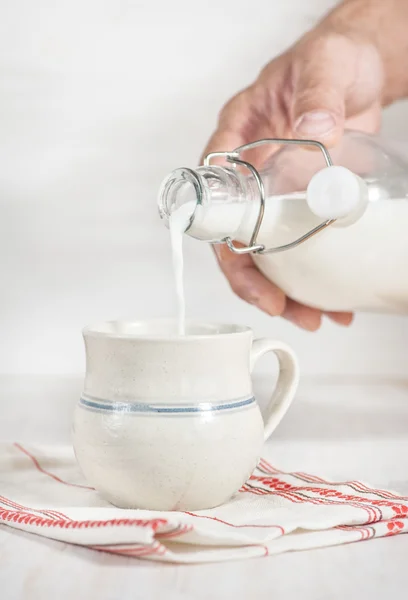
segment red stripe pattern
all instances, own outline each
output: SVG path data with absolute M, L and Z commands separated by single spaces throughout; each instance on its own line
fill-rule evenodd
M 47 488 L 47 498 L 60 497 L 62 489 L 74 502 L 66 502 L 67 506 L 79 506 L 82 514 L 92 515 L 99 510 L 116 518 L 78 518 L 78 511 L 45 502 L 33 506 L 23 497 L 12 497 L 0 480 L 3 495 L 0 498 L 0 523 L 63 541 L 82 545 L 94 550 L 133 557 L 184 562 L 195 562 L 247 556 L 267 556 L 274 553 L 297 548 L 299 534 L 291 536 L 292 531 L 303 529 L 307 547 L 311 547 L 397 535 L 408 531 L 408 498 L 389 491 L 370 487 L 358 481 L 332 482 L 301 472 L 284 473 L 262 458 L 253 474 L 230 504 L 210 511 L 168 513 L 164 514 L 144 511 L 127 511 L 98 505 L 98 496 L 93 489 L 79 481 L 69 481 L 58 468 L 58 460 L 54 459 L 55 473 L 44 467 L 45 459 L 43 451 L 37 452 L 15 443 L 13 456 L 25 457 L 20 471 L 13 471 L 14 482 L 19 474 L 23 481 L 28 474 L 31 481 L 36 481 L 36 489 Z M 184 543 L 175 554 L 173 550 L 177 542 Z M 69 471 L 76 473 L 74 460 Z

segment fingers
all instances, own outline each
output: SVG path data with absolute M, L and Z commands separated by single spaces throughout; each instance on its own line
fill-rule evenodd
M 326 316 L 339 325 L 348 326 L 353 322 L 353 315 L 349 313 L 328 312 L 323 314 L 320 310 L 306 306 L 286 297 L 284 293 L 279 288 L 264 277 L 254 264 L 250 255 L 237 255 L 231 252 L 225 244 L 214 245 L 214 250 L 221 269 L 235 294 L 247 302 L 257 307 L 264 312 L 272 316 L 281 316 L 303 329 L 312 332 L 318 330 L 322 323 L 322 317 Z
M 276 286 L 264 277 L 256 267 L 249 255 L 237 255 L 231 252 L 225 244 L 214 245 L 214 249 L 221 269 L 229 282 L 232 289 L 240 298 L 257 307 L 268 314 L 274 316 L 280 315 L 284 312 L 286 303 L 285 294 Z
M 323 313 L 316 309 L 305 306 L 290 299 L 287 299 L 285 309 L 282 316 L 299 327 L 308 331 L 317 331 L 320 327 L 322 323 L 322 317 L 326 316 L 331 320 L 337 324 L 346 327 L 351 325 L 353 321 L 353 314 L 341 312 L 340 313 L 332 312 L 327 312 Z

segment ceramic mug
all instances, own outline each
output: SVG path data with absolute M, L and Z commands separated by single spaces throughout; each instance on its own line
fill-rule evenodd
M 188 323 L 186 336 L 176 336 L 174 321 L 146 321 L 142 322 L 107 322 L 84 330 L 87 369 L 83 394 L 75 410 L 73 430 L 74 447 L 78 462 L 87 480 L 107 500 L 118 507 L 160 510 L 195 510 L 212 508 L 229 500 L 247 480 L 257 465 L 265 439 L 269 437 L 286 412 L 293 399 L 298 381 L 298 365 L 292 350 L 283 343 L 267 339 L 253 340 L 252 330 L 243 326 Z M 279 362 L 279 377 L 265 416 L 265 423 L 252 392 L 251 372 L 257 360 L 269 351 L 275 353 Z

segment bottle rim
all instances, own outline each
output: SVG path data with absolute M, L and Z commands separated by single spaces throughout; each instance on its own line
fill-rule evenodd
M 177 202 L 181 198 L 180 189 L 184 186 L 192 186 L 194 190 L 194 197 L 196 204 L 195 208 L 191 215 L 189 224 L 186 232 L 190 227 L 194 220 L 198 206 L 202 206 L 205 193 L 205 189 L 200 175 L 194 170 L 187 167 L 181 167 L 171 172 L 163 181 L 160 188 L 158 202 L 160 216 L 168 227 L 169 219 L 172 212 L 181 205 Z

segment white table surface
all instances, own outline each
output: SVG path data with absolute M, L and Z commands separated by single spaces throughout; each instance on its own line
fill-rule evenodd
M 0 526 L 0 596 L 2 600 L 93 600 L 152 600 L 232 599 L 237 600 L 288 599 L 300 597 L 304 600 L 325 600 L 346 598 L 399 600 L 408 596 L 408 535 L 329 548 L 237 562 L 191 566 L 160 565 L 83 549 L 19 532 L 6 526 Z M 270 442 L 268 453 L 278 466 L 335 478 L 358 478 L 408 494 L 408 381 L 339 378 L 302 381 L 296 402 Z M 0 421 L 0 441 L 65 443 L 69 441 L 71 411 L 81 389 L 80 378 L 23 377 L 0 377 L 1 416 Z M 266 381 L 259 379 L 256 386 L 262 399 L 265 395 Z

